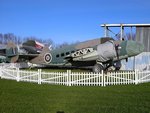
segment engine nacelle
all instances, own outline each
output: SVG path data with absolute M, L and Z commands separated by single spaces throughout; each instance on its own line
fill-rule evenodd
M 97 46 L 98 58 L 99 61 L 101 62 L 105 62 L 109 60 L 111 60 L 115 57 L 117 56 L 114 42 L 111 40 L 109 41 L 108 41 L 104 43 Z

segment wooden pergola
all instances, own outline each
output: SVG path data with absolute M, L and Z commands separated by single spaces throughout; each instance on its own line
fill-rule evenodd
M 110 31 L 109 28 L 110 27 L 120 27 L 120 40 L 124 39 L 123 38 L 124 30 L 125 27 L 131 27 L 131 33 L 132 31 L 132 27 L 150 27 L 150 24 L 101 24 L 101 27 L 104 27 L 104 36 L 107 37 L 108 37 L 108 32 Z

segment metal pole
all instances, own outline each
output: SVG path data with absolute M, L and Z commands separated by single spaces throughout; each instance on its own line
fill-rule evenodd
M 132 31 L 132 27 L 131 25 L 131 40 L 133 40 L 133 36 L 132 35 L 133 35 Z
M 104 36 L 107 37 L 108 37 L 108 26 L 107 28 L 106 24 L 103 25 L 105 25 L 104 30 Z
M 123 24 L 120 24 L 121 28 L 120 40 L 123 40 L 124 29 Z
M 134 55 L 133 64 L 133 69 L 134 71 L 136 67 L 136 63 L 135 59 L 136 59 Z
M 150 23 L 146 24 L 121 24 L 125 27 L 132 27 L 130 26 L 135 27 L 150 27 Z M 102 24 L 101 27 L 106 27 L 104 26 L 111 27 L 120 27 L 120 24 Z

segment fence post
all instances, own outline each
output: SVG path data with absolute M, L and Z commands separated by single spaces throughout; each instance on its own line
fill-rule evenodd
M 135 70 L 135 83 L 137 86 L 138 82 L 138 70 Z
M 16 68 L 17 74 L 17 78 L 16 79 L 18 83 L 20 80 L 20 75 L 19 70 L 20 72 L 19 68 Z
M 71 86 L 71 70 L 67 70 L 67 86 Z
M 0 66 L 0 79 L 2 76 L 2 68 Z
M 105 81 L 105 75 L 103 71 L 103 69 L 101 73 L 103 78 L 102 79 L 103 82 L 101 83 L 104 85 L 101 85 L 105 87 L 106 86 Z
M 38 69 L 38 84 L 41 84 L 41 69 Z

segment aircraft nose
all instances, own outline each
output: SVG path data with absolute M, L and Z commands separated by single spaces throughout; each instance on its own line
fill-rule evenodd
M 134 41 L 127 41 L 127 43 L 126 50 L 129 57 L 132 56 L 138 55 L 139 54 L 144 51 L 144 45 L 138 42 Z

